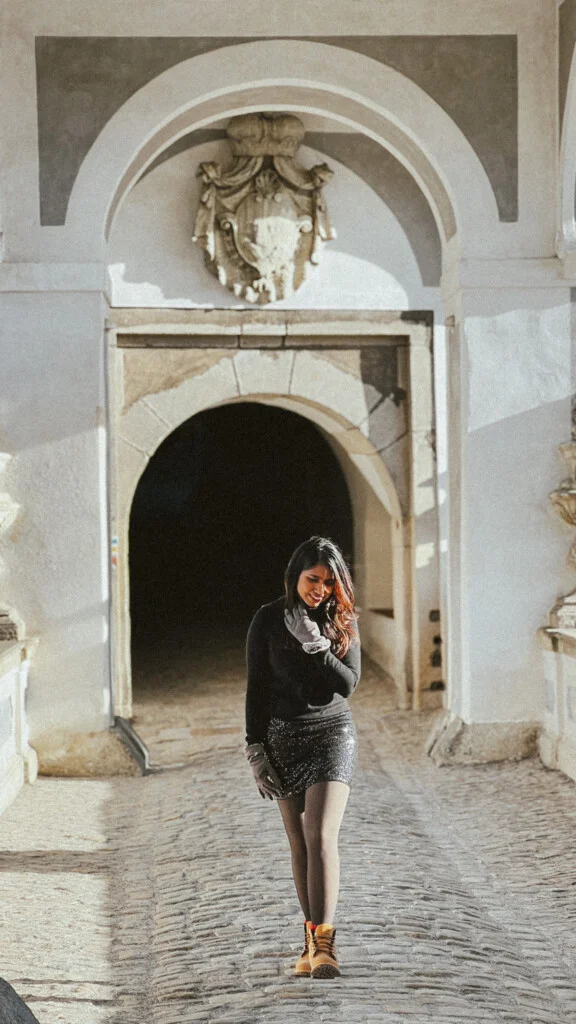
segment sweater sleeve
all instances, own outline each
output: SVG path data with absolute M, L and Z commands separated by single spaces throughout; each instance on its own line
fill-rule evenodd
M 268 650 L 268 631 L 265 624 L 265 618 L 261 608 L 254 617 L 248 631 L 246 647 L 247 677 L 246 706 L 246 743 L 263 743 L 270 716 L 270 681 L 271 673 Z
M 354 691 L 360 678 L 361 662 L 361 651 L 360 644 L 357 640 L 350 645 L 348 651 L 340 661 L 330 650 L 310 655 L 326 683 L 332 691 L 348 698 Z

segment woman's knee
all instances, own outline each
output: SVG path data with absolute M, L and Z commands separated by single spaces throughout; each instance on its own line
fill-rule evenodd
M 292 854 L 298 856 L 306 856 L 307 850 L 307 846 L 304 833 L 302 828 L 295 827 L 286 830 L 289 843 Z
M 308 855 L 330 853 L 337 849 L 339 829 L 327 823 L 319 822 L 315 822 L 305 825 L 304 834 Z

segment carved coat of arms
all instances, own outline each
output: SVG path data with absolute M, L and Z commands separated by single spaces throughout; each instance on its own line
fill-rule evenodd
M 296 160 L 295 155 L 305 134 L 303 123 L 296 116 L 283 114 L 248 114 L 232 117 L 226 129 L 234 160 L 226 169 L 213 162 L 203 162 L 197 171 L 203 185 L 193 238 L 205 252 L 206 265 L 235 295 L 253 303 L 265 304 L 288 297 L 300 286 L 312 266 L 318 262 L 323 243 L 336 237 L 330 224 L 322 189 L 334 174 L 325 163 L 306 169 Z

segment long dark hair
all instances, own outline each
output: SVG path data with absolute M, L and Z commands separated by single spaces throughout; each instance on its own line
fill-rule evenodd
M 298 581 L 302 572 L 320 563 L 330 570 L 334 578 L 334 587 L 331 595 L 320 607 L 323 633 L 330 639 L 334 654 L 341 659 L 347 652 L 351 644 L 358 642 L 358 635 L 356 626 L 357 616 L 354 610 L 354 592 L 350 571 L 338 546 L 327 537 L 313 536 L 297 547 L 291 557 L 285 572 L 286 606 L 291 611 L 300 600 L 297 590 Z

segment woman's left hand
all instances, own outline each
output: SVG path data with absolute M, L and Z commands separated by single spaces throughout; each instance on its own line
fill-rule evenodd
M 307 653 L 315 653 L 330 647 L 330 641 L 323 636 L 317 623 L 312 620 L 303 606 L 298 605 L 291 611 L 285 609 L 284 615 L 286 627 L 296 640 L 300 642 Z

